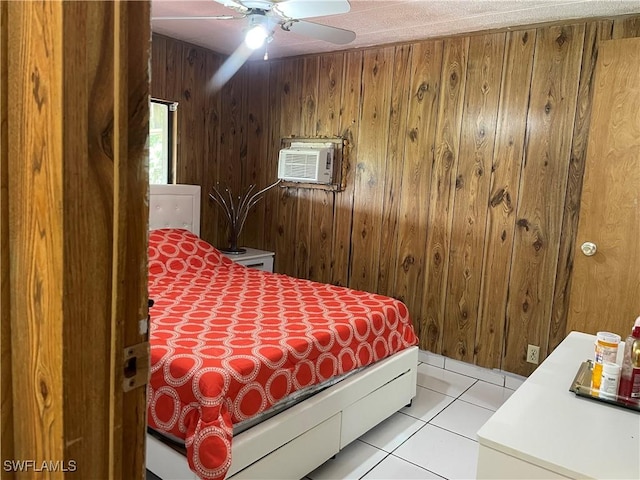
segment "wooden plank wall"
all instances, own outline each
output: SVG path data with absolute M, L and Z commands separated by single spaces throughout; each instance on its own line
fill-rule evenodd
M 64 232 L 62 214 L 63 196 L 62 155 L 63 131 L 60 119 L 63 105 L 62 90 L 62 64 L 64 48 L 61 35 L 54 34 L 63 30 L 63 11 L 61 7 L 47 8 L 30 2 L 26 7 L 7 6 L 7 28 L 12 28 L 8 37 L 8 69 L 5 101 L 12 98 L 13 108 L 8 112 L 6 126 L 2 133 L 8 140 L 7 163 L 4 172 L 8 185 L 8 203 L 3 203 L 2 215 L 8 217 L 7 230 L 10 263 L 2 265 L 10 291 L 9 312 L 3 313 L 2 322 L 10 322 L 11 338 L 1 338 L 11 346 L 13 409 L 13 458 L 65 459 L 65 408 L 64 404 L 65 382 L 62 349 L 64 338 L 63 287 L 65 280 L 63 260 Z M 96 428 L 99 436 L 105 437 L 102 420 L 106 412 L 89 411 L 97 417 Z M 27 34 L 36 22 L 45 21 L 47 26 L 40 36 Z M 34 91 L 31 96 L 18 86 L 32 83 Z M 22 60 L 17 56 L 20 40 L 24 40 Z M 107 465 L 101 465 L 92 472 L 107 473 Z M 104 382 L 95 388 L 106 396 Z M 32 159 L 25 168 L 24 158 Z M 96 444 L 107 450 L 103 441 Z
M 36 462 L 28 469 L 3 465 L 2 477 L 32 478 L 42 471 L 45 478 L 61 478 L 64 470 L 80 478 L 143 478 L 147 389 L 139 387 L 124 393 L 123 354 L 125 347 L 148 341 L 138 322 L 147 317 L 148 151 L 149 116 L 150 2 L 3 2 L 0 7 L 2 31 L 0 35 L 2 74 L 0 83 L 2 198 L 2 461 Z M 44 461 L 51 469 L 40 469 Z
M 474 319 L 479 309 L 484 247 L 488 210 L 486 206 L 489 195 L 498 106 L 506 35 L 502 33 L 488 35 L 473 37 L 469 45 L 467 69 L 467 87 L 465 91 L 465 115 L 460 134 L 459 158 L 467 161 L 459 160 L 456 178 L 451 232 L 456 232 L 457 241 L 451 244 L 444 310 L 448 316 L 448 321 L 457 323 L 457 334 L 444 337 L 443 354 L 451 354 L 470 363 L 474 358 L 474 351 L 468 347 L 475 347 L 477 323 Z
M 153 36 L 153 63 L 152 95 L 189 104 L 181 110 L 179 182 L 203 183 L 203 200 L 213 181 L 229 184 L 236 191 L 254 182 L 261 188 L 276 179 L 277 156 L 281 139 L 293 136 L 342 136 L 345 140 L 347 189 L 337 193 L 289 187 L 272 190 L 251 214 L 241 240 L 246 245 L 276 251 L 276 272 L 392 295 L 408 304 L 424 349 L 478 365 L 528 375 L 535 367 L 525 362 L 527 344 L 540 345 L 543 359 L 565 336 L 567 295 L 570 285 L 595 60 L 599 40 L 640 36 L 640 16 L 605 20 L 582 21 L 327 54 L 252 63 L 242 69 L 219 96 L 206 93 L 206 78 L 192 74 L 204 57 L 204 65 L 219 65 L 218 54 L 171 39 Z M 225 244 L 224 229 L 212 204 L 204 201 L 202 222 L 204 238 L 220 246 Z M 182 127 L 206 121 L 205 133 L 190 132 L 188 138 Z M 194 99 L 217 112 L 206 116 Z
M 15 458 L 14 450 L 12 372 L 10 303 L 11 293 L 10 273 L 9 221 L 9 215 L 4 214 L 8 201 L 9 180 L 7 173 L 9 164 L 8 159 L 8 116 L 9 112 L 8 91 L 8 3 L 3 1 L 0 5 L 0 173 L 0 206 L 2 213 L 0 220 L 0 262 L 1 270 L 0 293 L 0 309 L 2 316 L 0 323 L 0 403 L 1 421 L 0 454 L 2 460 Z M 10 472 L 4 472 L 3 478 L 10 479 L 16 477 Z
M 489 197 L 487 204 L 481 284 L 475 342 L 478 365 L 500 365 L 506 336 L 495 332 L 504 332 L 506 321 L 505 314 L 509 291 L 509 282 L 511 267 L 511 255 L 515 230 L 514 207 L 518 194 L 526 125 L 526 115 L 511 115 L 510 112 L 527 112 L 536 30 L 531 29 L 507 33 L 506 38 L 495 139 L 494 152 L 491 164 Z

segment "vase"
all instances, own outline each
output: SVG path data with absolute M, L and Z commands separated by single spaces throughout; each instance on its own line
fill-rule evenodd
M 228 235 L 229 241 L 229 247 L 227 248 L 221 249 L 222 252 L 233 255 L 238 255 L 246 252 L 245 248 L 238 247 L 238 239 L 240 232 L 235 228 L 231 225 L 229 225 L 229 237 Z
M 241 195 L 236 198 L 228 187 L 221 190 L 219 183 L 212 187 L 209 197 L 212 200 L 221 208 L 227 221 L 227 227 L 229 244 L 229 248 L 222 248 L 219 250 L 230 255 L 246 253 L 246 249 L 238 247 L 238 240 L 249 211 L 268 190 L 279 184 L 282 180 L 278 179 L 277 181 L 254 194 L 252 193 L 256 185 L 250 185 L 243 195 Z

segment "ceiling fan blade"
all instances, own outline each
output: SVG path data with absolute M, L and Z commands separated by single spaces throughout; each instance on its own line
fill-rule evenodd
M 292 19 L 300 19 L 314 17 L 326 16 L 346 13 L 350 11 L 350 5 L 348 0 L 328 0 L 324 1 L 306 0 L 285 0 L 274 4 L 274 9 L 281 13 L 285 16 Z
M 223 63 L 213 76 L 209 83 L 209 87 L 213 93 L 218 92 L 227 82 L 241 67 L 249 58 L 254 51 L 246 45 L 244 40 L 240 45 Z
M 240 12 L 244 12 L 248 10 L 244 5 L 238 1 L 230 0 L 213 0 L 217 3 L 224 5 L 224 6 L 235 10 Z
M 245 18 L 245 16 L 221 15 L 215 16 L 172 16 L 152 17 L 151 20 L 211 20 L 223 20 L 238 19 Z
M 283 30 L 291 31 L 295 33 L 336 44 L 342 45 L 350 43 L 356 38 L 356 34 L 352 31 L 306 21 L 296 21 L 287 23 L 282 26 Z

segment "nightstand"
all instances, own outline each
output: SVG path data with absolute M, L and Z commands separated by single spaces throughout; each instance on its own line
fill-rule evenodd
M 269 272 L 273 272 L 274 260 L 274 252 L 267 251 L 246 247 L 242 247 L 246 249 L 246 253 L 234 254 L 223 253 L 223 255 L 235 262 L 243 265 L 247 267 Z

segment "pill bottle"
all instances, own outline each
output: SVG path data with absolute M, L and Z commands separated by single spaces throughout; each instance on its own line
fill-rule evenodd
M 602 376 L 602 366 L 604 362 L 616 363 L 618 347 L 621 339 L 620 335 L 608 332 L 598 332 L 596 337 L 595 348 L 594 362 L 592 374 L 592 389 L 600 389 L 600 385 Z
M 609 362 L 604 362 L 602 366 L 602 371 L 601 382 L 599 392 L 599 397 L 613 400 L 617 400 L 617 393 L 619 384 L 621 367 L 617 364 Z

